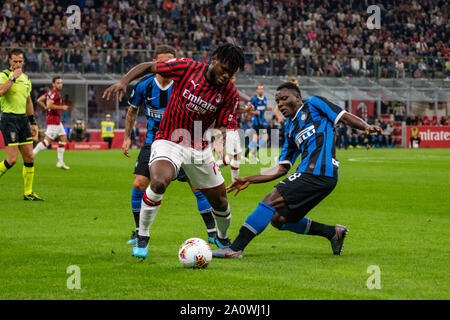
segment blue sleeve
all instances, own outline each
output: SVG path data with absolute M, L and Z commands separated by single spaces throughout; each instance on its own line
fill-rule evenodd
M 252 105 L 256 107 L 257 102 L 257 98 L 255 97 L 253 97 L 250 102 Z
M 145 86 L 143 81 L 138 82 L 135 87 L 132 91 L 130 95 L 129 102 L 128 100 L 129 105 L 130 105 L 135 108 L 139 108 L 143 103 L 144 99 L 144 94 Z
M 278 163 L 281 164 L 286 163 L 291 165 L 291 168 L 293 164 L 294 164 L 300 153 L 300 151 L 295 143 L 292 139 L 288 137 L 289 127 L 290 122 L 286 121 L 285 128 L 285 141 L 283 146 L 281 150 L 281 152 Z
M 325 98 L 316 96 L 314 96 L 309 99 L 309 103 L 314 107 L 323 113 L 327 116 L 329 120 L 336 124 L 345 111 L 342 107 L 338 105 L 331 102 Z

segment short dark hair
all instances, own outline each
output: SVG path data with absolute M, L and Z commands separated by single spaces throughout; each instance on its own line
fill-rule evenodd
M 167 45 L 160 45 L 155 48 L 155 57 L 159 55 L 160 54 L 172 54 L 175 58 L 176 56 L 176 51 L 174 47 Z
M 25 56 L 24 52 L 20 49 L 19 48 L 16 48 L 12 49 L 9 53 L 8 58 L 11 59 L 12 57 L 12 55 L 17 55 L 15 56 L 22 55 L 24 58 Z
M 53 76 L 52 83 L 55 83 L 56 80 L 61 79 L 63 79 L 59 76 L 55 76 L 54 78 Z
M 220 45 L 213 53 L 212 56 L 218 58 L 216 59 L 220 61 L 229 63 L 232 69 L 233 73 L 237 72 L 239 68 L 239 70 L 243 70 L 245 66 L 245 60 L 244 53 L 241 47 L 230 43 Z
M 301 96 L 300 88 L 295 84 L 291 82 L 286 82 L 282 84 L 275 90 L 278 91 L 279 91 L 283 89 L 288 89 L 296 92 Z

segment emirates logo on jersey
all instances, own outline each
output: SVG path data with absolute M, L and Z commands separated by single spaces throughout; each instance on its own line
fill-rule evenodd
M 204 114 L 207 112 L 216 112 L 217 108 L 212 104 L 193 94 L 187 89 L 185 89 L 183 93 L 183 97 L 189 101 L 189 103 L 185 105 L 187 109 L 193 112 Z

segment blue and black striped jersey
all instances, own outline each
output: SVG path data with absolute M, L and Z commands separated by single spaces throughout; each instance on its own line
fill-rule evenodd
M 144 77 L 138 82 L 132 92 L 128 103 L 133 107 L 138 108 L 143 104 L 145 107 L 145 113 L 147 120 L 147 134 L 145 143 L 153 143 L 157 131 L 158 131 L 161 119 L 170 97 L 173 85 L 173 80 L 168 86 L 164 88 L 158 82 L 155 75 L 151 74 Z
M 279 163 L 288 163 L 293 165 L 301 152 L 301 162 L 297 169 L 297 172 L 328 176 L 337 178 L 339 163 L 336 159 L 334 131 L 334 127 L 345 111 L 342 107 L 333 103 L 322 97 L 314 96 L 305 101 L 294 117 L 286 119 L 285 130 L 285 142 L 279 159 Z
M 256 96 L 251 99 L 250 103 L 255 107 L 255 111 L 260 111 L 259 115 L 255 114 L 252 118 L 252 127 L 259 126 L 267 126 L 267 124 L 264 119 L 264 115 L 267 107 L 267 97 L 263 95 L 263 98 L 258 98 L 260 97 Z

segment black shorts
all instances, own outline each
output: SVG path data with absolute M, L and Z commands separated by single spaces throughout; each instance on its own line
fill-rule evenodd
M 296 172 L 280 182 L 275 187 L 284 199 L 288 206 L 278 211 L 281 216 L 285 217 L 287 222 L 296 222 L 303 218 L 306 214 L 326 197 L 335 187 L 337 182 L 336 178 L 314 175 L 306 173 L 298 173 Z
M 151 144 L 144 144 L 144 146 L 142 147 L 137 160 L 135 166 L 134 174 L 141 175 L 146 177 L 150 179 L 149 164 L 151 152 Z M 187 177 L 183 169 L 181 167 L 178 174 L 178 175 L 176 179 L 181 182 L 185 182 L 187 181 Z
M 29 144 L 33 143 L 29 120 L 25 114 L 21 114 L 19 115 L 15 114 L 3 113 L 1 117 L 0 124 L 0 129 L 3 135 L 5 145 L 9 146 Z
M 263 124 L 259 125 L 256 125 L 252 127 L 255 131 L 257 135 L 264 134 L 268 133 L 267 132 L 267 126 Z

